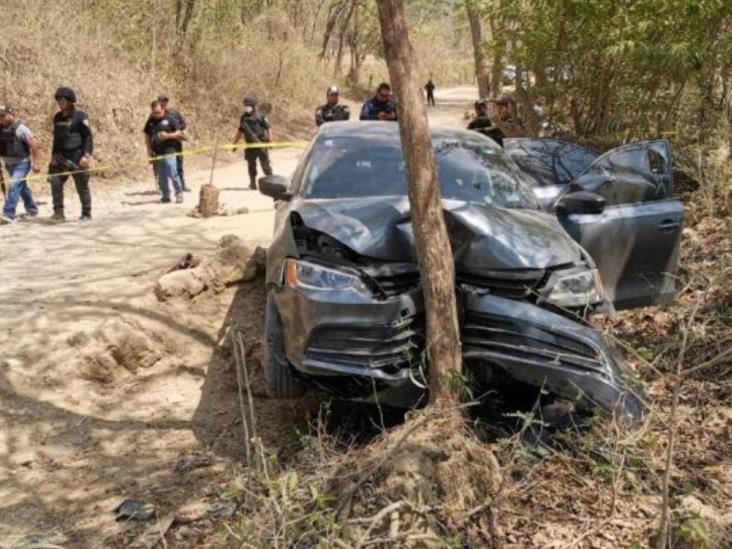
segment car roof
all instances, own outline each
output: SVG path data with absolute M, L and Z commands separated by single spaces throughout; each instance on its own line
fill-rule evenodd
M 360 137 L 380 139 L 399 138 L 399 125 L 393 122 L 377 121 L 339 121 L 321 125 L 318 132 L 317 137 Z M 481 139 L 494 143 L 490 139 L 475 131 L 452 127 L 436 125 L 428 127 L 432 138 L 442 138 L 447 137 Z

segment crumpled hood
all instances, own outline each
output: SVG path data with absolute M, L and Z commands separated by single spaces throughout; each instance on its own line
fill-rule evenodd
M 446 221 L 457 268 L 469 269 L 538 269 L 579 262 L 582 258 L 579 246 L 570 238 L 552 215 L 533 210 L 505 209 L 483 204 L 449 200 L 443 200 Z M 294 208 L 306 225 L 332 237 L 361 255 L 389 262 L 415 262 L 409 202 L 407 197 L 370 197 L 334 199 L 301 199 Z

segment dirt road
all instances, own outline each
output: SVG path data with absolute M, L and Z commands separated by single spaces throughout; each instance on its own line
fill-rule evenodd
M 51 225 L 41 222 L 20 222 L 0 228 L 0 547 L 20 545 L 34 535 L 44 542 L 76 548 L 117 546 L 132 527 L 115 522 L 112 509 L 126 497 L 153 501 L 163 513 L 193 503 L 209 506 L 214 493 L 234 477 L 242 455 L 241 427 L 238 422 L 236 384 L 229 351 L 216 346 L 223 328 L 235 319 L 247 334 L 250 359 L 255 369 L 261 355 L 262 289 L 256 284 L 245 284 L 218 294 L 210 292 L 184 303 L 159 303 L 151 293 L 155 279 L 186 252 L 201 256 L 212 253 L 222 235 L 235 234 L 254 245 L 267 243 L 273 227 L 272 200 L 245 189 L 245 165 L 231 158 L 215 170 L 214 182 L 221 190 L 221 201 L 231 208 L 246 206 L 251 213 L 203 220 L 185 215 L 196 205 L 199 185 L 208 181 L 209 170 L 198 170 L 187 177 L 192 190 L 183 205 L 160 204 L 151 179 L 97 184 L 94 189 L 94 222 Z M 166 357 L 154 366 L 135 375 L 124 371 L 107 384 L 85 379 L 68 363 L 52 358 L 106 321 L 130 317 L 165 340 Z M 285 455 L 299 444 L 295 427 L 303 427 L 307 410 L 257 397 L 264 444 Z M 438 107 L 430 111 L 432 123 L 463 125 L 462 115 L 476 92 L 470 87 L 437 92 Z M 291 174 L 300 156 L 300 150 L 284 149 L 272 153 L 276 173 Z M 207 458 L 207 466 L 188 472 L 174 471 L 180 460 L 190 456 Z M 67 185 L 67 218 L 76 218 L 78 205 L 72 183 Z M 176 531 L 180 547 L 196 546 L 195 531 Z M 41 191 L 43 217 L 50 215 L 49 197 Z

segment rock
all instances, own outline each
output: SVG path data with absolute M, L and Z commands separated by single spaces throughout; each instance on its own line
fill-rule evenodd
M 156 283 L 154 290 L 155 295 L 161 302 L 173 297 L 185 297 L 189 298 L 199 294 L 205 290 L 207 285 L 201 278 L 198 268 L 193 269 L 179 270 L 167 273 L 160 278 Z

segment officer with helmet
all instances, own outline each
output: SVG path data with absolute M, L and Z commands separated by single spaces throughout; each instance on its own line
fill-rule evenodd
M 244 112 L 240 119 L 239 126 L 233 141 L 235 146 L 243 136 L 246 143 L 250 145 L 264 144 L 271 142 L 271 135 L 270 124 L 265 114 L 258 112 L 256 96 L 249 94 L 244 98 Z M 265 175 L 272 175 L 272 169 L 269 157 L 269 152 L 267 147 L 256 146 L 245 149 L 245 157 L 248 167 L 248 173 L 250 182 L 249 189 L 257 190 L 256 180 L 257 174 L 257 159 Z
M 339 90 L 337 86 L 331 85 L 327 90 L 327 103 L 317 108 L 315 112 L 315 122 L 318 127 L 327 122 L 340 121 L 346 121 L 350 119 L 350 111 L 348 106 L 339 104 Z
M 76 96 L 74 90 L 68 87 L 59 87 L 54 96 L 60 110 L 53 117 L 53 137 L 52 154 L 49 170 L 49 176 L 51 183 L 54 214 L 50 219 L 57 221 L 65 221 L 63 188 L 70 171 L 81 203 L 81 221 L 91 221 L 91 195 L 89 187 L 89 169 L 93 148 L 93 138 L 87 114 L 75 108 Z

